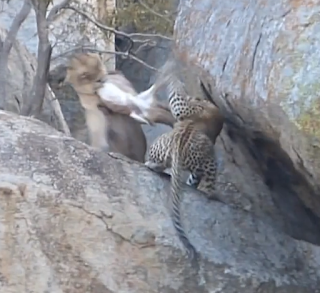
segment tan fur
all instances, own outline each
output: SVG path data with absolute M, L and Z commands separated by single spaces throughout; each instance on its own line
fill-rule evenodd
M 177 122 L 174 126 L 173 130 L 158 137 L 149 148 L 148 159 L 145 165 L 149 168 L 157 172 L 163 172 L 166 168 L 171 168 L 171 209 L 170 207 L 171 216 L 174 226 L 181 241 L 184 245 L 191 259 L 195 259 L 196 251 L 194 247 L 189 240 L 182 226 L 180 218 L 180 211 L 181 195 L 183 187 L 182 175 L 184 171 L 190 171 L 192 180 L 191 185 L 199 186 L 199 190 L 203 191 L 209 198 L 215 198 L 214 190 L 216 174 L 216 164 L 214 146 L 212 142 L 206 134 L 202 130 L 203 121 L 196 116 L 193 120 L 189 119 Z
M 220 134 L 224 124 L 224 119 L 218 107 L 213 102 L 212 94 L 203 86 L 200 87 L 207 99 L 194 96 L 188 95 L 186 87 L 177 76 L 177 64 L 175 59 L 169 59 L 163 66 L 157 79 L 158 87 L 167 83 L 169 107 L 174 118 L 178 121 L 182 121 L 186 119 L 195 120 L 193 119 L 202 118 L 198 122 L 198 126 L 200 130 L 207 134 L 211 141 L 215 144 L 217 138 Z M 192 85 L 197 87 L 200 85 Z
M 171 99 L 171 108 L 174 115 L 178 121 L 174 126 L 173 130 L 158 137 L 149 148 L 148 159 L 144 165 L 157 172 L 163 172 L 166 168 L 171 168 L 171 217 L 178 236 L 185 247 L 191 259 L 194 259 L 196 255 L 196 250 L 185 233 L 181 222 L 180 215 L 181 194 L 183 187 L 182 175 L 184 171 L 189 171 L 188 185 L 194 186 L 203 192 L 210 199 L 216 199 L 215 193 L 216 171 L 216 162 L 214 146 L 217 137 L 220 133 L 223 126 L 223 118 L 218 108 L 214 106 L 211 102 L 201 99 L 187 96 L 181 97 L 177 95 Z
M 174 117 L 179 120 L 182 121 L 186 119 L 190 119 L 196 121 L 197 121 L 197 125 L 198 129 L 205 133 L 209 137 L 213 144 L 215 144 L 217 138 L 220 134 L 222 130 L 224 123 L 224 118 L 221 113 L 218 107 L 217 107 L 211 102 L 207 100 L 195 97 L 188 97 L 188 104 L 184 105 L 185 109 L 180 106 L 180 118 L 176 117 L 176 113 L 174 113 Z M 185 114 L 189 110 L 189 115 Z
M 158 101 L 155 96 L 154 91 L 144 97 L 142 95 L 144 92 L 138 94 L 129 80 L 119 71 L 112 71 L 107 74 L 101 81 L 96 82 L 95 86 L 96 92 L 103 86 L 105 82 L 109 82 L 113 84 L 125 93 L 131 94 L 133 99 L 131 101 L 127 100 L 125 105 L 120 105 L 116 98 L 113 99 L 113 101 L 108 100 L 108 101 L 102 99 L 102 103 L 113 112 L 120 113 L 126 115 L 130 115 L 134 111 L 140 116 L 149 124 L 153 125 L 156 123 L 164 124 L 172 127 L 176 121 L 173 116 L 167 104 L 163 102 Z M 144 123 L 139 117 L 133 116 L 138 122 Z M 146 108 L 142 109 L 140 105 L 144 105 Z
M 204 134 L 211 142 L 211 146 L 214 147 L 217 138 L 220 134 L 224 124 L 224 118 L 218 108 L 212 102 L 212 96 L 209 97 L 209 92 L 204 92 L 208 99 L 190 96 L 187 93 L 185 87 L 177 77 L 172 72 L 168 71 L 168 73 L 164 79 L 168 81 L 168 91 L 169 89 L 168 97 L 169 105 L 173 116 L 178 122 L 180 131 L 181 133 L 181 128 L 184 124 L 179 123 L 180 122 L 192 123 L 193 129 Z M 191 172 L 187 184 L 197 187 L 201 178 Z M 209 196 L 213 196 L 214 190 L 204 190 Z M 194 156 L 198 156 L 202 154 L 197 154 L 190 152 L 190 155 Z M 199 168 L 199 166 L 194 166 L 191 168 Z M 215 181 L 215 177 L 209 179 Z M 163 146 L 167 149 L 168 149 L 168 146 Z M 212 159 L 215 160 L 214 156 Z M 167 67 L 167 69 L 171 67 Z
M 101 80 L 105 75 L 105 70 L 100 58 L 96 58 L 96 54 L 86 53 L 77 55 L 71 59 L 67 71 L 65 81 L 71 84 L 77 93 L 79 97 L 81 104 L 85 110 L 86 121 L 89 131 L 91 146 L 111 152 L 118 152 L 136 161 L 144 162 L 146 147 L 146 139 L 140 124 L 128 116 L 112 112 L 107 109 L 103 112 L 99 107 L 101 101 L 99 96 L 95 94 L 94 85 L 93 80 Z
M 224 122 L 224 120 L 218 108 L 210 101 L 187 95 L 184 87 L 180 81 L 173 75 L 168 73 L 166 78 L 169 82 L 169 90 L 168 99 L 171 111 L 178 122 L 175 124 L 173 130 L 158 137 L 149 148 L 148 159 L 145 165 L 157 172 L 163 172 L 166 168 L 171 168 L 171 216 L 174 226 L 181 241 L 192 259 L 196 254 L 196 250 L 189 240 L 183 228 L 180 217 L 180 206 L 182 198 L 181 195 L 183 186 L 182 175 L 183 170 L 191 173 L 188 179 L 188 184 L 197 188 L 205 193 L 208 198 L 215 199 L 216 163 L 214 145 L 218 136 L 221 132 Z
M 151 145 L 148 152 L 148 158 L 145 164 L 147 167 L 157 172 L 163 172 L 166 168 L 171 168 L 171 206 L 170 211 L 172 220 L 178 236 L 186 249 L 190 258 L 194 259 L 197 253 L 195 248 L 188 238 L 183 228 L 180 217 L 180 206 L 182 199 L 183 182 L 182 177 L 183 171 L 190 172 L 187 184 L 197 188 L 203 192 L 210 199 L 216 199 L 215 191 L 216 173 L 216 160 L 215 156 L 214 143 L 221 130 L 223 124 L 219 123 L 219 127 L 208 127 L 212 121 L 212 115 L 216 113 L 216 109 L 207 105 L 202 110 L 201 115 L 191 115 L 180 120 L 175 124 L 173 130 L 158 137 Z M 199 101 L 197 105 L 201 105 L 202 101 Z

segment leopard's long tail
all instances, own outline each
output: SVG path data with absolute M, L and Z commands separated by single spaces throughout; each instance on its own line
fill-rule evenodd
M 180 213 L 181 199 L 182 186 L 183 182 L 182 177 L 182 164 L 184 157 L 184 147 L 192 134 L 192 125 L 188 125 L 185 130 L 179 136 L 175 142 L 173 148 L 172 156 L 171 175 L 171 217 L 176 231 L 180 240 L 183 244 L 186 249 L 189 256 L 193 261 L 196 255 L 196 251 L 194 247 L 189 240 L 182 226 Z

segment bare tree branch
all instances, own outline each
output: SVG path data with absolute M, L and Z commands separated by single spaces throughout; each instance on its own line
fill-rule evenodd
M 37 64 L 37 68 L 32 91 L 31 98 L 26 114 L 29 115 L 34 115 L 36 118 L 41 112 L 46 91 L 47 81 L 48 74 L 49 70 L 52 48 L 49 39 L 47 23 L 46 17 L 46 13 L 49 1 L 45 0 L 31 0 L 35 11 L 36 17 L 37 29 L 39 42 L 38 45 Z
M 21 9 L 19 13 L 15 17 L 8 32 L 4 41 L 2 49 L 0 53 L 0 67 L 2 71 L 0 75 L 0 109 L 4 109 L 6 100 L 7 99 L 6 94 L 6 82 L 8 62 L 10 52 L 14 42 L 16 39 L 17 34 L 22 24 L 25 20 L 30 12 L 31 6 L 30 0 L 25 0 Z
M 139 45 L 139 47 L 132 52 L 134 55 L 137 55 L 141 50 L 145 48 L 147 49 L 151 49 L 151 48 L 156 46 L 156 44 L 153 44 L 153 46 L 149 44 L 151 43 L 147 42 L 146 43 Z
M 71 0 L 65 0 L 63 1 L 59 4 L 56 5 L 52 7 L 47 17 L 47 21 L 48 23 L 52 22 L 57 14 L 70 3 Z
M 54 113 L 58 120 L 59 124 L 59 129 L 63 129 L 62 130 L 67 136 L 71 136 L 71 133 L 69 128 L 62 113 L 60 104 L 53 91 L 49 85 L 48 86 L 49 92 L 51 93 L 52 99 L 50 99 L 50 100 Z
M 161 14 L 157 12 L 147 5 L 141 0 L 138 0 L 138 3 L 142 6 L 147 10 L 153 14 L 159 17 L 172 25 L 173 25 L 173 22 L 168 18 L 164 15 Z
M 92 50 L 98 53 L 107 54 L 113 54 L 126 57 L 136 61 L 137 62 L 150 69 L 157 72 L 159 70 L 154 67 L 148 64 L 142 60 L 137 57 L 133 55 L 128 52 L 118 52 L 106 50 L 93 49 L 95 50 Z
M 73 6 L 66 6 L 65 9 L 73 10 L 74 11 L 81 15 L 94 24 L 99 28 L 113 33 L 119 36 L 122 36 L 126 38 L 131 39 L 135 37 L 145 38 L 146 37 L 153 38 L 157 38 L 156 37 L 168 40 L 173 40 L 172 38 L 158 34 L 137 33 L 130 33 L 128 34 L 121 31 L 119 31 L 111 27 L 102 24 L 94 18 L 85 12 Z M 135 39 L 134 42 L 136 41 Z
M 133 55 L 128 52 L 121 52 L 105 50 L 100 50 L 94 47 L 88 46 L 77 46 L 79 47 L 75 47 L 62 53 L 53 57 L 52 60 L 53 61 L 64 56 L 75 52 L 76 51 L 81 50 L 85 50 L 97 53 L 106 54 L 112 54 L 126 57 L 136 61 L 137 62 L 150 69 L 157 72 L 158 70 L 140 59 L 137 57 Z

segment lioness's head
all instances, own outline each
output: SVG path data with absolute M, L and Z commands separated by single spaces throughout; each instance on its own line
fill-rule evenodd
M 69 83 L 74 86 L 79 86 L 95 82 L 103 78 L 106 74 L 106 70 L 103 63 L 98 54 L 94 53 L 80 53 L 75 55 L 70 59 L 67 67 L 66 76 L 64 82 Z

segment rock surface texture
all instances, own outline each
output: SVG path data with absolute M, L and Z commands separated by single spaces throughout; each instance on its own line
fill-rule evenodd
M 1 145 L 0 160 L 0 292 L 50 293 L 71 292 L 85 293 L 118 292 L 144 293 L 157 292 L 169 293 L 174 292 L 208 292 L 249 293 L 257 292 L 302 293 L 319 292 L 320 248 L 285 235 L 246 212 L 232 208 L 220 202 L 209 202 L 199 193 L 187 187 L 184 195 L 183 218 L 190 239 L 201 253 L 200 270 L 195 270 L 185 258 L 180 243 L 175 235 L 166 207 L 170 184 L 168 180 L 148 170 L 143 166 L 116 155 L 98 153 L 86 145 L 56 131 L 42 122 L 0 111 L 0 141 Z
M 199 75 L 223 112 L 228 122 L 217 142 L 217 154 L 220 172 L 217 184 L 218 197 L 225 203 L 209 201 L 198 192 L 187 187 L 183 195 L 182 218 L 188 236 L 201 256 L 199 270 L 190 264 L 174 231 L 167 208 L 170 185 L 168 178 L 151 172 L 142 165 L 115 154 L 100 153 L 81 142 L 65 136 L 48 125 L 58 128 L 48 113 L 43 122 L 0 110 L 0 292 L 43 293 L 75 292 L 80 293 L 171 293 L 175 292 L 188 293 L 320 293 L 319 144 L 316 84 L 318 59 L 314 56 L 319 38 L 316 22 L 318 16 L 316 3 L 311 1 L 302 3 L 266 1 L 247 2 L 243 1 L 185 0 L 181 4 L 176 26 L 176 55 L 188 74 L 185 80 L 190 93 L 200 93 L 192 81 Z M 35 68 L 35 58 L 17 41 L 10 54 L 8 88 L 8 110 L 17 113 L 27 98 Z M 85 142 L 86 130 L 80 104 L 71 88 L 58 88 L 64 74 L 63 67 L 57 67 L 51 73 L 50 83 L 56 94 L 73 136 Z M 120 67 L 140 92 L 152 81 L 151 73 L 126 60 Z M 152 54 L 140 56 L 153 66 L 160 67 L 167 53 L 168 43 Z M 158 130 L 146 129 L 149 143 L 159 134 Z M 69 35 L 72 45 L 78 44 L 80 34 Z M 67 28 L 70 32 L 78 28 L 73 21 Z M 94 38 L 90 27 L 86 25 L 86 31 Z M 57 54 L 66 49 L 62 43 Z M 53 30 L 62 30 L 61 22 Z
M 319 244 L 320 218 L 320 110 L 319 86 L 320 62 L 317 48 L 320 42 L 319 23 L 319 6 L 317 1 L 298 2 L 286 1 L 231 1 L 187 0 L 181 2 L 180 8 L 175 27 L 175 53 L 180 60 L 189 62 L 201 70 L 201 75 L 206 77 L 208 88 L 215 88 L 218 93 L 214 98 L 229 122 L 222 137 L 232 141 L 225 150 L 234 159 L 234 165 L 244 169 L 248 167 L 255 173 L 256 181 L 244 171 L 241 182 L 247 182 L 252 186 L 259 182 L 267 187 L 273 203 L 279 211 L 284 231 L 297 238 Z M 257 206 L 258 192 L 256 199 L 244 191 L 247 187 L 243 185 L 238 189 L 242 197 L 248 197 L 253 204 L 253 211 Z M 267 196 L 260 206 L 268 202 Z M 241 163 L 236 159 L 242 156 Z M 235 152 L 242 153 L 235 157 Z

